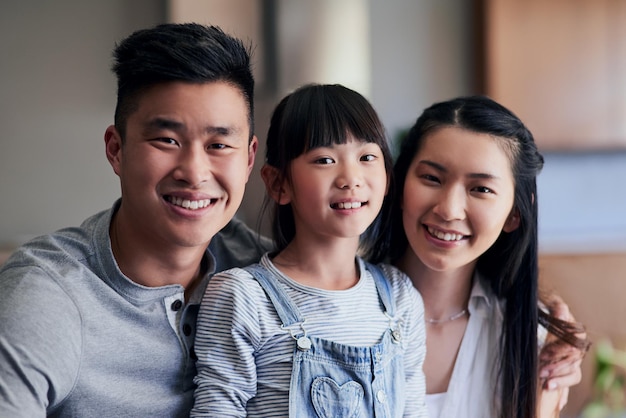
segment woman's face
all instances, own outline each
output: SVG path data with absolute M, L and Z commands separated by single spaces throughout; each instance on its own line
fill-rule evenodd
M 455 127 L 444 127 L 429 134 L 411 163 L 405 180 L 402 205 L 403 223 L 410 248 L 429 269 L 443 271 L 461 268 L 473 263 L 494 243 L 502 231 L 509 232 L 518 227 L 519 219 L 512 211 L 514 199 L 514 181 L 510 160 L 499 142 L 505 139 L 477 133 Z

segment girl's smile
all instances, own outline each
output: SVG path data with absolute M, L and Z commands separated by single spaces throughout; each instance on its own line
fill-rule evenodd
M 356 209 L 361 207 L 367 204 L 367 202 L 354 202 L 346 201 L 348 202 L 343 202 L 331 203 L 331 208 L 336 209 Z

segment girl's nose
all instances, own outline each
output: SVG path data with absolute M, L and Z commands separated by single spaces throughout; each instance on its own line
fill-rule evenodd
M 354 164 L 346 163 L 340 173 L 337 177 L 336 182 L 336 187 L 343 189 L 351 189 L 360 186 L 362 181 L 362 174 L 360 169 Z

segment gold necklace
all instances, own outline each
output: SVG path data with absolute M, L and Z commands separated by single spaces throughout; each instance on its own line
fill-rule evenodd
M 453 321 L 462 317 L 466 314 L 467 314 L 467 309 L 463 309 L 463 310 L 447 318 L 439 319 L 430 318 L 426 318 L 426 322 L 430 324 L 440 324 L 448 322 Z

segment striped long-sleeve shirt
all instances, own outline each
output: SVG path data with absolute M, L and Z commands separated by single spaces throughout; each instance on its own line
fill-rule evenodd
M 195 345 L 198 369 L 195 405 L 191 416 L 287 417 L 294 342 L 289 333 L 281 328 L 281 322 L 273 306 L 257 281 L 242 269 L 232 269 L 214 276 L 209 283 L 199 312 Z M 369 346 L 379 343 L 390 321 L 381 310 L 377 291 L 373 279 L 359 259 L 361 277 L 356 285 L 347 290 L 333 291 L 304 286 L 281 274 L 265 254 L 260 262 L 273 273 L 306 319 L 307 334 L 348 345 Z M 396 303 L 396 312 L 407 349 L 405 359 L 407 401 L 405 417 L 425 416 L 425 381 L 422 367 L 425 355 L 425 332 L 423 302 L 408 277 L 392 266 L 382 265 L 383 270 L 390 283 Z

